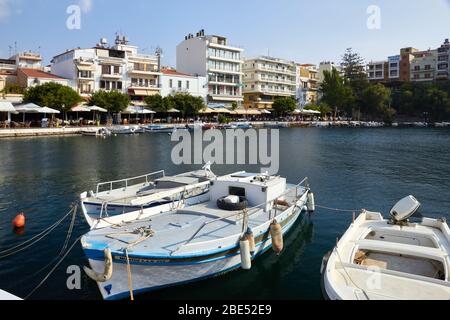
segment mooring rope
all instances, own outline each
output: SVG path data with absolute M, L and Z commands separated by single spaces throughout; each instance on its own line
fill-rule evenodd
M 319 208 L 332 211 L 341 212 L 346 212 L 351 213 L 360 212 L 363 210 L 361 209 L 352 210 L 348 209 L 344 209 L 334 208 L 325 206 L 317 205 L 316 203 L 316 207 Z
M 84 235 L 81 236 L 75 240 L 71 247 L 68 249 L 64 255 L 58 262 L 43 279 L 24 299 L 26 300 L 30 298 L 48 279 L 59 266 L 65 259 L 68 255 L 73 249 L 78 242 L 80 241 L 83 236 Z
M 55 229 L 70 215 L 75 211 L 77 207 L 75 204 L 68 213 L 59 220 L 52 225 L 35 236 L 15 246 L 5 250 L 0 251 L 0 259 L 3 259 L 21 252 L 37 243 L 43 239 L 51 233 Z

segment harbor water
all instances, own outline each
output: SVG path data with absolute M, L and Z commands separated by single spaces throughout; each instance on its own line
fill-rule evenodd
M 293 184 L 308 176 L 318 205 L 317 211 L 295 226 L 286 239 L 286 248 L 280 257 L 270 252 L 257 259 L 250 271 L 239 270 L 213 279 L 141 295 L 136 299 L 322 299 L 320 287 L 320 268 L 323 255 L 335 245 L 337 238 L 345 232 L 352 220 L 352 212 L 331 211 L 322 207 L 358 210 L 362 208 L 381 212 L 387 217 L 390 208 L 403 197 L 412 194 L 422 202 L 421 213 L 430 217 L 450 219 L 450 130 L 425 128 L 409 129 L 381 128 L 366 129 L 354 128 L 293 128 L 280 130 L 280 174 Z M 120 136 L 103 139 L 78 136 L 6 139 L 0 140 L 0 252 L 12 247 L 35 236 L 66 214 L 81 192 L 93 189 L 98 182 L 134 176 L 165 169 L 167 174 L 176 174 L 196 169 L 200 166 L 175 166 L 171 160 L 172 143 L 168 134 L 143 134 L 132 136 Z M 51 267 L 45 268 L 59 253 L 65 242 L 70 218 L 47 238 L 35 245 L 10 257 L 0 257 L 0 288 L 22 297 L 27 296 L 49 271 Z M 32 295 L 30 299 L 102 299 L 96 286 L 82 271 L 80 289 L 68 290 L 67 283 L 69 266 L 82 266 L 88 264 L 78 243 L 73 250 L 44 285 Z M 19 211 L 27 215 L 27 224 L 23 234 L 13 234 L 11 222 Z M 218 175 L 240 170 L 259 171 L 255 166 L 213 166 L 212 170 Z M 88 226 L 78 216 L 71 242 L 88 231 Z

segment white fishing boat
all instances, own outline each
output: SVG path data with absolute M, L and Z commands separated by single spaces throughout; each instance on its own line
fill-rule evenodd
M 105 128 L 95 128 L 93 129 L 85 129 L 81 131 L 81 133 L 83 136 L 87 136 L 104 137 L 109 136 L 112 134 L 111 131 Z
M 130 135 L 140 133 L 139 127 L 137 126 L 118 126 L 111 128 L 111 130 L 112 134 L 117 135 Z
M 175 130 L 173 129 L 175 128 L 167 126 L 163 125 L 149 125 L 144 128 L 146 132 L 153 133 L 171 133 Z
M 391 211 L 391 220 L 383 219 L 381 214 L 364 210 L 339 241 L 333 251 L 326 256 L 322 265 L 322 287 L 325 298 L 333 300 L 450 300 L 450 262 L 449 258 L 450 248 L 450 230 L 445 219 L 437 219 L 423 218 L 420 223 L 412 223 L 407 220 L 419 209 L 420 204 L 413 196 L 409 196 L 398 203 Z
M 210 169 L 209 165 L 206 165 L 203 170 L 189 172 L 174 176 L 166 176 L 164 171 L 160 171 L 141 176 L 121 180 L 98 183 L 95 191 L 85 192 L 80 195 L 81 208 L 85 219 L 92 229 L 97 229 L 125 222 L 148 218 L 155 214 L 198 203 L 207 200 L 210 182 L 215 176 Z
M 313 197 L 306 179 L 297 185 L 287 185 L 286 179 L 276 176 L 240 172 L 217 178 L 212 182 L 208 201 L 192 206 L 154 216 L 150 219 L 91 231 L 82 238 L 81 243 L 91 268 L 84 268 L 90 279 L 95 280 L 104 299 L 110 300 L 126 298 L 136 294 L 171 286 L 184 284 L 217 276 L 241 267 L 246 270 L 251 268 L 252 261 L 272 247 L 279 255 L 283 249 L 283 238 L 296 222 L 303 217 L 302 212 L 308 208 L 314 210 Z

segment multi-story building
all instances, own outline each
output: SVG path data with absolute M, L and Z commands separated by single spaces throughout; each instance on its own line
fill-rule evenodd
M 367 79 L 371 82 L 383 82 L 387 80 L 389 72 L 388 63 L 387 61 L 372 61 L 374 62 L 369 62 L 367 66 Z
M 41 78 L 37 76 L 29 80 L 23 80 L 28 77 L 24 74 L 26 73 L 43 72 L 42 61 L 43 60 L 40 54 L 29 51 L 27 52 L 23 52 L 17 53 L 8 59 L 0 59 L 0 92 L 4 89 L 7 84 L 19 85 L 23 90 L 29 86 L 34 85 L 40 82 Z M 2 96 L 8 100 L 17 103 L 22 101 L 22 94 L 15 92 L 17 93 L 4 93 Z M 44 74 L 48 75 L 48 73 Z M 52 75 L 48 76 L 52 77 Z
M 84 49 L 79 48 L 68 51 L 56 56 L 52 60 L 52 73 L 70 80 L 70 85 L 82 96 L 87 97 L 96 91 L 101 90 L 109 91 L 116 90 L 129 94 L 134 104 L 142 103 L 143 99 L 147 96 L 160 93 L 160 77 L 161 77 L 159 56 L 153 55 L 146 55 L 138 53 L 138 47 L 130 45 L 126 37 L 117 36 L 114 46 L 108 47 L 106 39 L 102 39 L 94 48 Z
M 301 106 L 305 106 L 310 104 L 314 104 L 318 103 L 319 98 L 319 94 L 320 82 L 318 75 L 319 71 L 315 65 L 311 64 L 297 64 L 297 92 L 296 94 L 297 100 Z
M 208 90 L 207 102 L 210 106 L 221 105 L 227 107 L 234 103 L 242 104 L 243 100 L 243 72 L 242 68 L 243 64 L 243 49 L 236 46 L 231 46 L 226 37 L 214 35 L 206 35 L 203 29 L 195 35 L 189 34 L 177 47 L 177 71 L 184 73 L 193 74 L 206 77 Z
M 437 70 L 436 77 L 437 80 L 447 80 L 449 79 L 450 71 L 450 44 L 449 39 L 445 39 L 444 43 L 442 44 L 440 48 L 437 49 L 437 67 L 436 65 Z
M 265 109 L 271 109 L 276 97 L 296 97 L 296 63 L 285 60 L 271 57 L 262 56 L 260 57 L 245 60 L 243 69 L 244 71 L 244 105 L 246 108 Z
M 198 76 L 185 73 L 178 72 L 177 70 L 169 68 L 162 68 L 161 70 L 162 74 L 161 79 L 161 95 L 164 97 L 178 93 L 187 93 L 193 96 L 202 97 L 206 101 L 207 96 L 208 92 L 208 88 L 207 84 L 206 77 Z
M 391 81 L 398 81 L 400 78 L 401 70 L 400 72 L 401 55 L 397 55 L 395 56 L 388 57 L 388 59 L 387 78 Z
M 342 71 L 341 67 L 337 65 L 333 62 L 327 61 L 322 61 L 324 62 L 320 62 L 318 70 L 318 77 L 319 83 L 322 83 L 324 80 L 324 73 L 325 71 L 332 72 L 332 70 L 337 70 L 340 74 Z
M 411 62 L 410 67 L 410 80 L 417 82 L 425 82 L 434 81 L 436 78 L 437 56 L 437 50 L 429 50 L 427 51 L 422 51 L 413 53 L 414 58 Z

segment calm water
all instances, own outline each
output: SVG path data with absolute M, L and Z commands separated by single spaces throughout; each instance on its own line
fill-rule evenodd
M 409 194 L 415 195 L 423 204 L 422 212 L 434 217 L 450 216 L 447 210 L 450 206 L 450 129 L 302 129 L 281 129 L 281 158 L 280 173 L 294 183 L 308 175 L 318 204 L 337 208 L 354 209 L 366 208 L 386 213 L 396 201 Z M 0 252 L 34 236 L 63 216 L 82 191 L 89 190 L 99 181 L 132 176 L 163 169 L 169 174 L 184 172 L 198 167 L 171 165 L 169 135 L 149 135 L 115 137 L 104 140 L 86 137 L 65 137 L 0 140 Z M 286 239 L 287 249 L 279 258 L 270 252 L 256 261 L 250 272 L 236 271 L 215 279 L 144 295 L 138 298 L 151 300 L 160 299 L 321 299 L 319 272 L 322 256 L 334 246 L 336 240 L 346 229 L 351 222 L 351 214 L 331 212 L 319 209 L 313 216 L 297 226 Z M 25 297 L 49 271 L 36 273 L 61 251 L 69 220 L 48 238 L 31 248 L 15 256 L 0 261 L 0 288 Z M 33 298 L 38 299 L 101 299 L 96 286 L 83 275 L 82 290 L 69 291 L 66 287 L 66 268 L 70 265 L 84 265 L 86 261 L 79 244 Z M 21 210 L 29 217 L 25 233 L 20 237 L 11 231 L 11 220 Z M 256 170 L 251 167 L 214 166 L 213 170 L 219 174 L 240 170 Z M 73 239 L 88 231 L 83 221 L 78 217 Z

